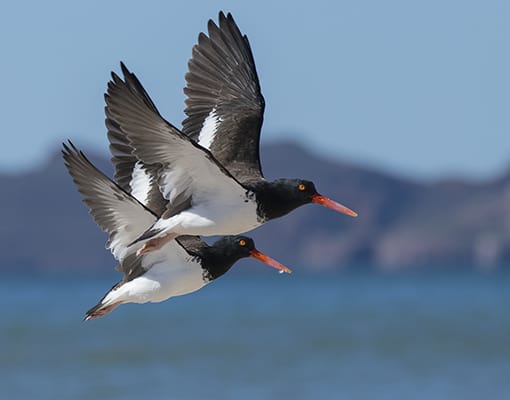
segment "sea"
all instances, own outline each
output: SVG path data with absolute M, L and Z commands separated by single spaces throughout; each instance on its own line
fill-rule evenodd
M 123 305 L 106 317 L 84 322 L 84 312 L 96 303 L 115 282 L 116 276 L 31 275 L 3 276 L 0 285 L 0 399 L 75 399 L 124 399 L 306 399 L 449 400 L 510 399 L 510 274 L 508 269 L 487 272 L 454 269 L 397 273 L 352 272 L 280 275 L 269 269 L 253 274 L 232 272 L 197 292 L 157 304 Z

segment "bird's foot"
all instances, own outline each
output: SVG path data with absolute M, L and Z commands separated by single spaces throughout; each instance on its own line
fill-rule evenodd
M 151 239 L 146 242 L 136 253 L 137 256 L 143 255 L 150 252 L 157 250 L 161 248 L 167 243 L 172 240 L 173 240 L 178 236 L 174 234 L 167 234 L 166 236 Z

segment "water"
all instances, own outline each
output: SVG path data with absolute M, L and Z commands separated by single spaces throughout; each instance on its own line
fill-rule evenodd
M 506 273 L 488 274 L 355 275 L 307 276 L 297 273 L 285 277 L 271 272 L 249 276 L 233 272 L 197 293 L 158 304 L 121 306 L 108 317 L 82 323 L 83 312 L 95 303 L 114 282 L 111 278 L 8 278 L 0 283 L 2 314 L 0 322 L 0 399 L 380 399 L 510 399 L 510 275 Z

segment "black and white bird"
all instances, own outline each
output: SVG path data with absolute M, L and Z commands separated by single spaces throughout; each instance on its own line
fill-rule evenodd
M 267 220 L 283 215 L 304 204 L 311 203 L 319 204 L 353 217 L 358 216 L 355 212 L 318 194 L 312 182 L 299 179 L 280 179 L 270 182 L 266 181 L 263 175 L 260 159 L 260 139 L 265 103 L 261 90 L 253 55 L 247 36 L 242 34 L 231 14 L 220 12 L 218 25 L 211 19 L 208 23 L 208 34 L 200 33 L 198 37 L 198 43 L 193 47 L 192 56 L 188 63 L 184 92 L 187 96 L 185 112 L 187 117 L 183 122 L 182 132 L 201 146 L 208 149 L 218 162 L 241 184 L 254 192 L 260 207 L 260 214 Z
M 157 220 L 158 215 L 97 169 L 73 144 L 63 145 L 63 156 L 67 168 L 90 211 L 93 218 L 103 231 L 109 234 L 107 246 L 120 263 L 117 269 L 124 273 L 124 278 L 111 289 L 98 303 L 86 313 L 86 321 L 109 313 L 119 305 L 126 303 L 160 302 L 172 297 L 194 292 L 227 272 L 235 262 L 244 257 L 253 257 L 281 271 L 291 273 L 289 269 L 257 250 L 251 238 L 244 236 L 228 236 L 221 238 L 211 246 L 194 236 L 183 236 L 164 244 L 160 249 L 138 257 L 129 244 Z M 132 191 L 143 195 L 146 186 L 142 179 L 126 179 L 125 183 L 131 185 Z M 125 166 L 124 171 L 128 174 L 129 164 L 134 165 L 128 156 L 124 158 Z M 123 170 L 116 164 L 116 172 Z M 136 176 L 136 172 L 130 176 Z
M 262 121 L 263 101 L 249 45 L 246 38 L 241 35 L 231 16 L 227 19 L 220 13 L 220 25 L 223 24 L 222 42 L 215 46 L 213 42 L 205 47 L 215 50 L 202 56 L 209 64 L 199 59 L 201 45 L 208 43 L 205 35 L 201 34 L 190 67 L 195 75 L 188 74 L 188 119 L 184 122 L 188 137 L 163 118 L 136 76 L 121 63 L 123 79 L 113 72 L 105 95 L 107 120 L 114 121 L 120 132 L 127 137 L 135 155 L 142 164 L 157 171 L 157 185 L 168 205 L 157 221 L 132 243 L 144 242 L 137 254 L 142 254 L 157 249 L 169 240 L 184 234 L 211 236 L 244 233 L 257 227 L 269 220 L 283 216 L 301 205 L 315 203 L 351 216 L 358 216 L 354 211 L 319 194 L 312 182 L 301 179 L 280 179 L 270 182 L 263 178 L 259 158 L 259 138 Z M 210 21 L 210 33 L 219 29 Z M 200 70 L 193 65 L 202 66 L 204 77 L 200 77 Z M 193 130 L 200 125 L 200 131 Z
M 200 32 L 197 44 L 193 47 L 192 56 L 188 63 L 188 70 L 184 92 L 187 96 L 185 113 L 187 117 L 183 122 L 182 132 L 203 147 L 208 149 L 219 163 L 242 185 L 255 193 L 259 207 L 259 212 L 264 220 L 279 217 L 306 203 L 319 204 L 356 218 L 357 213 L 317 193 L 315 186 L 312 182 L 299 179 L 278 179 L 269 183 L 264 178 L 260 161 L 260 139 L 265 103 L 261 90 L 253 56 L 247 36 L 241 33 L 231 14 L 220 12 L 218 25 L 211 19 L 208 23 L 208 35 Z

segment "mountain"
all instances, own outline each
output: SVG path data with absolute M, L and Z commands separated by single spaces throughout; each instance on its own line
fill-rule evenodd
M 490 267 L 503 265 L 510 262 L 510 172 L 486 182 L 471 182 L 460 180 L 446 180 L 430 183 L 401 178 L 367 168 L 322 158 L 293 143 L 280 143 L 263 146 L 262 159 L 265 174 L 268 179 L 280 177 L 300 177 L 313 180 L 321 193 L 350 207 L 359 213 L 359 218 L 350 218 L 318 206 L 305 206 L 280 219 L 272 221 L 250 233 L 260 249 L 288 265 L 316 270 L 361 265 L 390 269 L 424 266 Z M 106 265 L 114 266 L 114 260 L 104 248 L 106 237 L 92 221 L 64 166 L 59 154 L 55 154 L 44 166 L 30 172 L 14 175 L 0 175 L 2 194 L 0 208 L 0 245 L 3 261 L 0 267 L 18 270 L 104 270 Z M 96 164 L 111 177 L 111 167 L 105 155 L 89 154 Z

